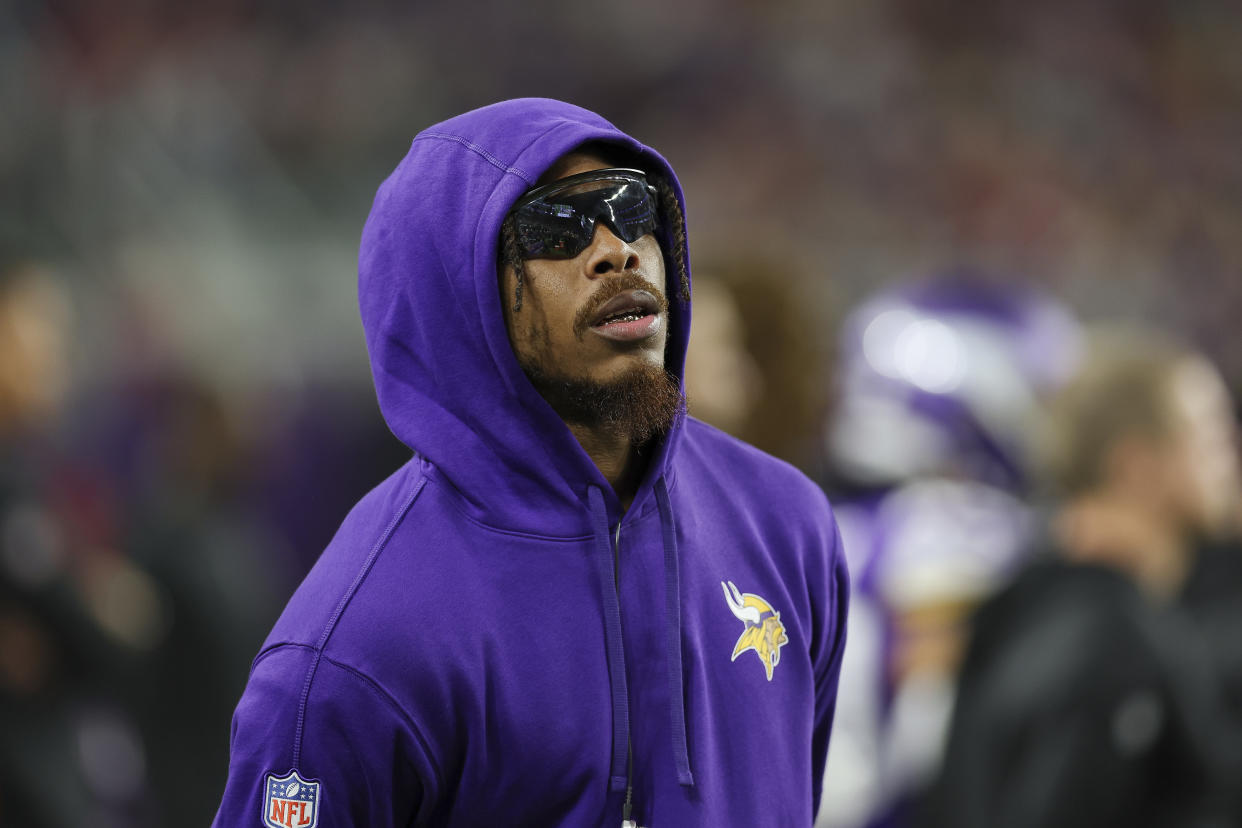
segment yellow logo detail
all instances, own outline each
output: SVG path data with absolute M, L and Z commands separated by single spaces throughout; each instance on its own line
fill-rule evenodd
M 775 611 L 766 601 L 757 595 L 742 592 L 731 582 L 720 582 L 727 602 L 734 616 L 744 623 L 745 627 L 734 648 L 731 660 L 735 661 L 742 653 L 753 650 L 763 663 L 768 681 L 772 680 L 773 672 L 780 659 L 780 650 L 789 640 L 784 626 L 780 620 L 780 613 Z

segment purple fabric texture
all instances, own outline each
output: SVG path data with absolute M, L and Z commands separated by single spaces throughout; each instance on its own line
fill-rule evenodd
M 232 725 L 229 778 L 215 826 L 296 825 L 293 807 L 271 809 L 269 780 L 289 775 L 319 785 L 313 806 L 297 805 L 297 817 L 324 826 L 619 825 L 627 793 L 640 826 L 810 825 L 817 804 L 845 634 L 847 574 L 834 519 L 823 493 L 795 469 L 685 415 L 653 454 L 646 476 L 628 512 L 585 452 L 520 370 L 505 332 L 496 268 L 499 227 L 510 205 L 561 155 L 588 140 L 614 141 L 677 185 L 665 160 L 591 112 L 549 99 L 522 99 L 475 110 L 424 131 L 378 193 L 361 243 L 359 296 L 377 394 L 390 429 L 417 454 L 408 464 L 359 502 L 295 594 L 257 657 Z M 678 300 L 671 266 L 668 367 L 680 376 L 689 334 L 689 304 Z M 735 585 L 746 606 L 738 606 L 725 584 Z

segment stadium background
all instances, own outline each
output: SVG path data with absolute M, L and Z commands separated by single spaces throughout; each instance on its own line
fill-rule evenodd
M 1085 318 L 1125 319 L 1175 330 L 1216 359 L 1236 396 L 1242 385 L 1242 8 L 1223 0 L 879 0 L 875 2 L 692 0 L 598 4 L 527 2 L 114 2 L 10 0 L 0 5 L 0 236 L 7 265 L 41 271 L 53 295 L 41 318 L 56 333 L 43 380 L 65 371 L 62 402 L 18 435 L 35 471 L 21 485 L 34 499 L 51 561 L 36 577 L 67 584 L 87 633 L 42 637 L 0 612 L 9 678 L 55 708 L 37 721 L 10 699 L 5 721 L 44 722 L 82 764 L 80 807 L 100 824 L 174 824 L 206 821 L 223 780 L 229 714 L 262 633 L 353 500 L 403 460 L 405 450 L 385 431 L 374 402 L 355 302 L 355 247 L 374 191 L 420 128 L 503 97 L 555 96 L 597 111 L 668 156 L 686 188 L 695 268 L 750 287 L 740 312 L 753 314 L 751 341 L 774 399 L 737 430 L 816 475 L 825 473 L 821 436 L 839 321 L 864 295 L 899 280 L 964 269 L 1042 288 Z M 49 731 L 0 727 L 7 778 L 39 779 L 57 765 Z M 14 796 L 0 787 L 0 826 Z

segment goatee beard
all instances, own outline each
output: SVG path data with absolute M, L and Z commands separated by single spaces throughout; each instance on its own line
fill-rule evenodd
M 635 447 L 667 434 L 683 409 L 683 399 L 677 378 L 662 368 L 645 362 L 635 366 L 607 383 L 579 378 L 551 375 L 534 362 L 522 361 L 522 369 L 538 391 L 565 422 L 625 436 Z

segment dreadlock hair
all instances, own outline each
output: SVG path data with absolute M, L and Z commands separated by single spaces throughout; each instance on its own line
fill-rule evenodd
M 501 225 L 500 252 L 500 267 L 512 267 L 516 278 L 515 297 L 512 309 L 515 313 L 521 310 L 523 289 L 525 276 L 524 261 L 518 247 L 514 214 L 509 214 Z
M 664 250 L 666 259 L 671 257 L 679 283 L 678 298 L 685 303 L 690 301 L 689 271 L 686 259 L 687 243 L 685 220 L 676 194 L 670 183 L 661 175 L 652 175 L 652 183 L 657 192 L 661 224 L 668 249 Z
M 685 222 L 681 207 L 673 187 L 663 175 L 652 174 L 647 177 L 656 191 L 660 223 L 661 248 L 666 260 L 677 274 L 679 286 L 678 297 L 683 303 L 690 300 L 689 273 L 686 258 L 687 243 Z M 500 230 L 499 263 L 501 267 L 512 267 L 515 273 L 514 312 L 521 311 L 525 274 L 524 262 L 519 249 L 514 215 L 510 214 L 505 218 Z

